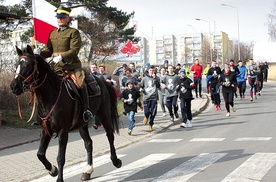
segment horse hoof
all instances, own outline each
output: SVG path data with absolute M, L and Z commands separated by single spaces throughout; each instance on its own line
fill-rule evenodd
M 90 180 L 91 174 L 86 173 L 82 173 L 81 180 L 83 181 Z
M 52 177 L 56 177 L 58 174 L 58 170 L 56 166 L 53 166 L 54 170 L 53 172 L 49 171 L 49 173 Z
M 122 165 L 122 161 L 119 159 L 117 159 L 117 160 L 113 162 L 113 164 L 116 168 L 120 168 Z

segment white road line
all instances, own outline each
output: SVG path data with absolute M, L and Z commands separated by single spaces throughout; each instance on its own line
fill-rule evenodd
M 186 181 L 195 175 L 209 166 L 218 160 L 226 155 L 228 153 L 203 153 L 183 163 L 179 166 L 169 171 L 155 180 L 153 181 L 156 182 L 160 182 L 160 181 L 164 182 L 168 181 L 167 182 L 171 181 L 175 182 L 182 181 L 180 182 Z
M 110 172 L 103 176 L 92 180 L 94 182 L 108 182 L 112 181 L 113 182 L 117 181 L 121 181 L 127 177 L 128 177 L 148 167 L 157 163 L 174 155 L 173 153 L 167 153 L 163 154 L 152 154 L 134 162 L 124 166 L 120 168 Z
M 206 142 L 213 141 L 222 141 L 226 138 L 195 138 L 190 140 L 191 142 L 195 142 L 208 141 Z
M 86 166 L 87 162 L 83 162 L 81 163 L 64 169 L 64 179 L 67 179 L 74 176 L 82 173 Z M 101 166 L 110 162 L 112 166 L 112 162 L 110 158 L 110 155 L 104 155 L 99 157 L 98 157 L 93 160 L 94 161 L 93 164 L 94 169 L 97 167 Z M 54 178 L 49 175 L 48 175 L 41 178 L 31 181 L 32 182 L 42 182 L 40 181 L 47 182 L 52 182 L 56 181 L 56 180 L 55 176 Z M 120 158 L 126 156 L 125 154 L 116 155 L 118 156 L 116 157 Z
M 245 137 L 243 138 L 238 138 L 233 141 L 267 141 L 272 139 L 272 137 Z
M 261 181 L 263 176 L 265 175 L 276 162 L 276 153 L 257 153 L 250 157 L 250 158 L 237 168 L 225 178 L 224 178 L 222 182 L 234 182 L 238 181 L 240 182 L 244 182 Z
M 149 142 L 164 143 L 169 143 L 178 142 L 184 139 L 153 139 L 147 142 Z

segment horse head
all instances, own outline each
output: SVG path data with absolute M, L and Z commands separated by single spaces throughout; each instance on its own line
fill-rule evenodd
M 19 57 L 19 60 L 16 65 L 16 69 L 15 76 L 10 85 L 11 90 L 14 94 L 19 95 L 23 93 L 26 89 L 30 89 L 36 85 L 34 84 L 37 84 L 38 75 L 39 73 L 37 69 L 37 64 L 36 57 L 33 52 L 32 48 L 31 48 L 28 44 L 26 48 L 22 50 L 20 49 L 16 46 L 16 50 Z

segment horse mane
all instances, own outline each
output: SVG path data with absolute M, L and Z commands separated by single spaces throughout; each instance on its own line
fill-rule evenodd
M 55 83 L 59 83 L 60 81 L 57 75 L 53 69 L 51 67 L 49 63 L 45 61 L 45 59 L 41 56 L 37 54 L 34 54 L 35 57 L 38 63 L 45 72 L 47 72 L 48 76 L 48 79 L 52 80 Z

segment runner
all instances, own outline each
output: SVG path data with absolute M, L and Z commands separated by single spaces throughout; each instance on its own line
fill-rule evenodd
M 221 103 L 220 94 L 220 85 L 218 81 L 218 79 L 221 73 L 222 73 L 220 67 L 217 66 L 217 62 L 216 61 L 212 61 L 212 66 L 208 71 L 207 75 L 207 79 L 209 79 L 210 85 L 210 90 L 212 102 L 215 104 L 217 112 L 219 110 L 221 110 L 220 103 Z
M 239 74 L 238 74 L 236 78 L 237 80 L 237 89 L 239 93 L 241 101 L 242 100 L 245 98 L 246 85 L 247 77 L 247 69 L 245 65 L 244 66 L 243 61 L 240 60 L 238 63 Z
M 248 82 L 250 86 L 250 100 L 252 103 L 253 99 L 253 93 L 256 101 L 257 99 L 257 94 L 256 96 L 257 90 L 257 85 L 256 83 L 257 79 L 257 75 L 260 71 L 260 70 L 256 64 L 255 64 L 253 59 L 250 59 L 249 61 L 249 65 L 247 67 Z
M 231 106 L 234 113 L 236 110 L 234 106 L 234 94 L 236 81 L 236 77 L 235 73 L 230 71 L 231 69 L 229 65 L 225 65 L 224 71 L 219 78 L 219 82 L 222 86 L 222 93 L 225 103 L 225 107 L 227 112 L 226 115 L 228 118 L 230 115 L 230 106 Z

